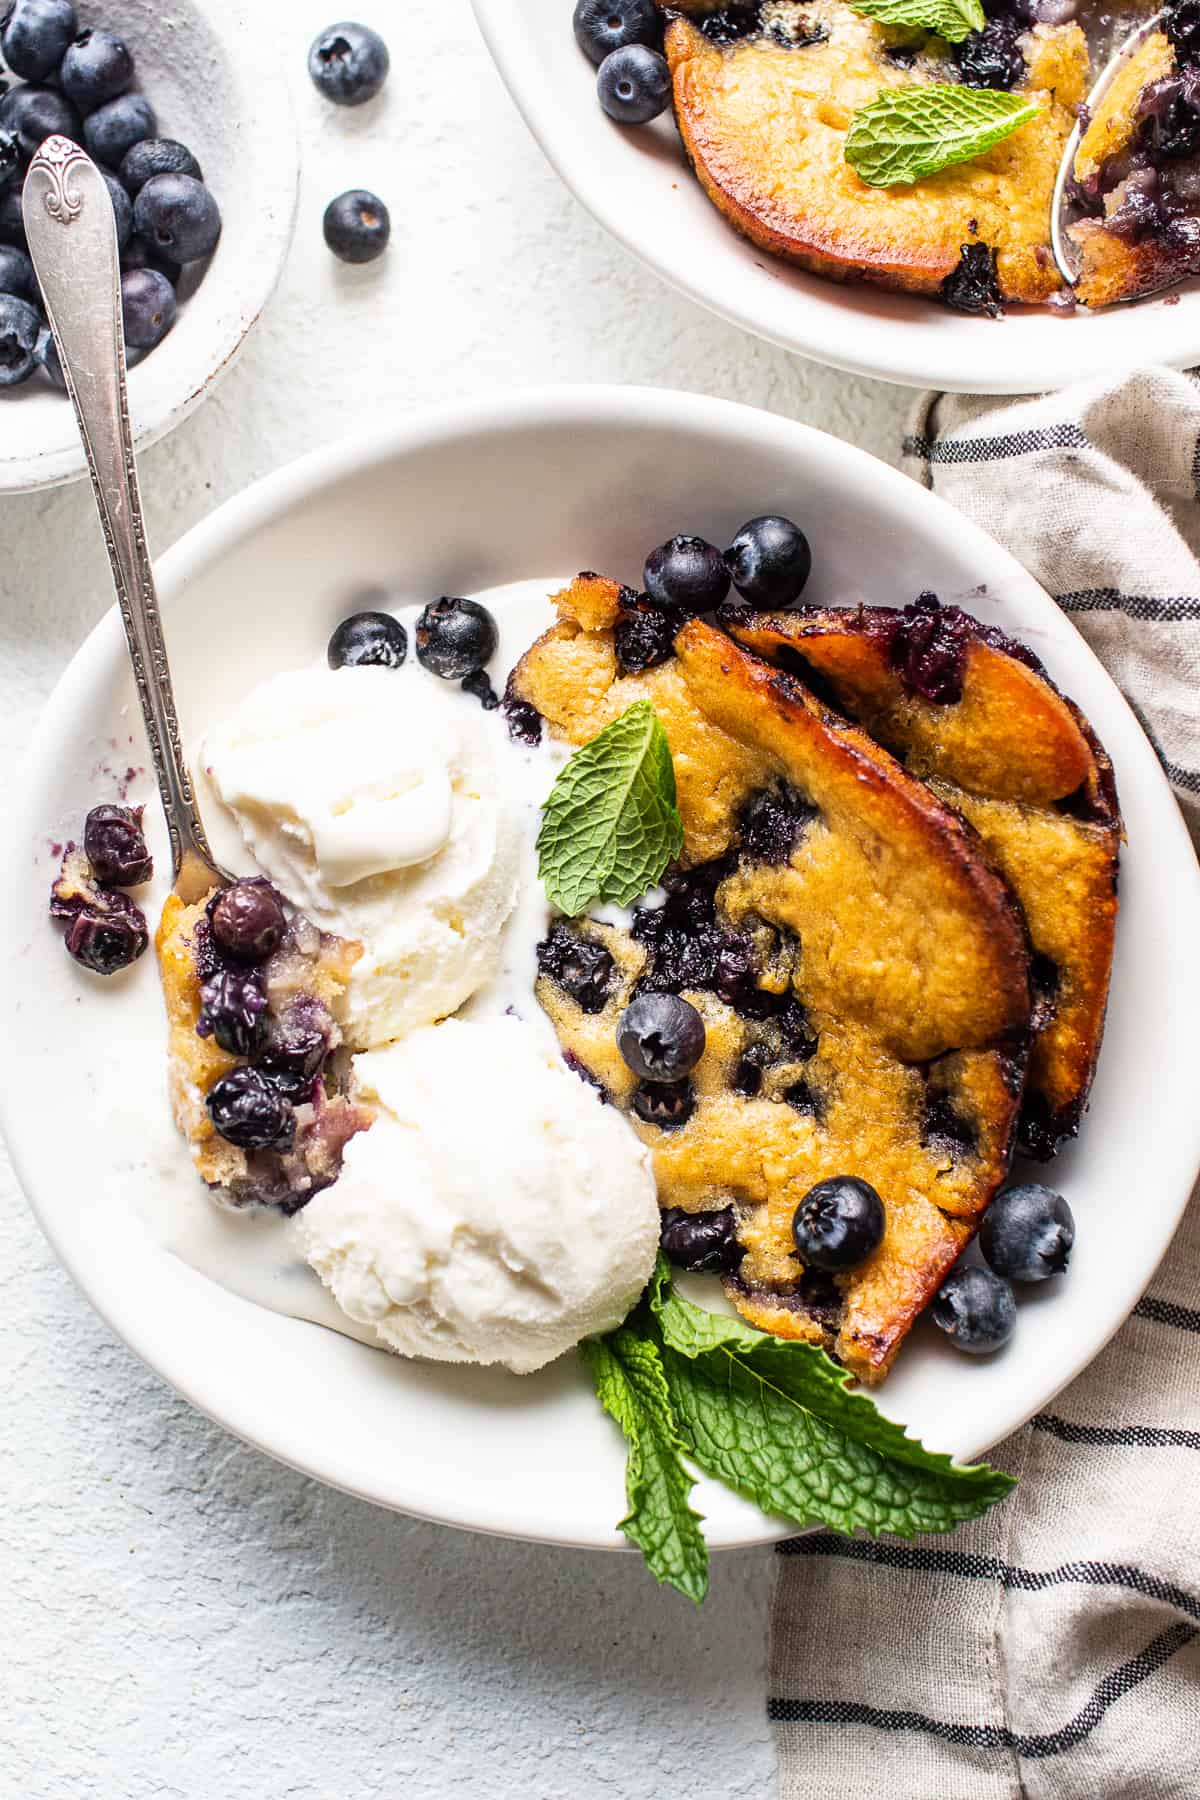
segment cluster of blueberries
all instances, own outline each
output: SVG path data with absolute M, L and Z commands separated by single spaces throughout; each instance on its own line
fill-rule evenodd
M 338 106 L 358 106 L 370 100 L 381 91 L 390 69 L 390 56 L 382 36 L 360 23 L 342 21 L 320 32 L 309 49 L 308 66 L 313 83 L 324 97 Z M 373 261 L 385 251 L 390 237 L 390 217 L 387 206 L 371 190 L 351 189 L 334 198 L 325 210 L 323 225 L 325 240 L 332 252 L 346 263 L 359 264 Z
M 144 914 L 125 890 L 149 882 L 154 869 L 142 826 L 143 809 L 103 803 L 87 813 L 81 850 L 73 844 L 67 846 L 61 873 L 51 888 L 50 915 L 66 925 L 65 946 L 70 957 L 93 972 L 108 977 L 128 966 L 147 950 L 149 936 Z
M 457 681 L 489 711 L 500 704 L 485 670 L 498 645 L 498 630 L 494 616 L 478 602 L 465 598 L 443 597 L 426 605 L 418 619 L 414 631 L 416 658 L 423 668 L 444 680 Z M 351 614 L 338 625 L 328 642 L 327 659 L 331 669 L 369 665 L 400 668 L 408 655 L 408 635 L 403 625 L 388 612 L 366 608 Z
M 184 267 L 209 257 L 222 229 L 220 213 L 195 157 L 180 141 L 160 137 L 154 108 L 144 95 L 133 92 L 134 58 L 123 40 L 107 30 L 80 26 L 73 0 L 11 0 L 0 22 L 0 46 L 7 69 L 22 80 L 0 97 L 0 389 L 17 388 L 40 368 L 62 392 L 66 386 L 55 345 L 44 323 L 41 296 L 27 248 L 22 216 L 23 175 L 44 139 L 57 133 L 83 145 L 100 166 L 112 200 L 122 267 L 122 301 L 126 341 L 137 352 L 151 351 L 174 325 L 177 309 L 176 287 Z
M 575 37 L 582 50 L 598 68 L 597 91 L 602 110 L 613 120 L 623 125 L 641 125 L 665 112 L 671 97 L 670 71 L 661 50 L 663 16 L 654 0 L 578 0 L 573 19 Z

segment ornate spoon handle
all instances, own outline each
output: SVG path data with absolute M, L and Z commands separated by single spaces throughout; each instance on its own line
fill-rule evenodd
M 98 168 L 75 143 L 57 134 L 45 140 L 30 166 L 22 199 L 27 239 L 83 440 L 170 838 L 175 889 L 189 902 L 230 879 L 216 864 L 209 849 L 184 760 L 154 578 L 144 530 L 129 417 L 118 247 L 111 198 Z

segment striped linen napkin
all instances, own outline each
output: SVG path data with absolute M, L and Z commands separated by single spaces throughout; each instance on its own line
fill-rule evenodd
M 992 1514 L 945 1537 L 878 1543 L 814 1534 L 780 1545 L 767 1702 L 779 1749 L 783 1800 L 1200 1800 L 1200 1189 L 1175 1242 L 1130 1320 L 1084 1376 L 988 1459 L 1021 1479 L 1016 1493 Z M 1200 385 L 1188 375 L 1144 369 L 1019 403 L 926 395 L 904 446 L 904 467 L 1005 543 L 1070 615 L 1138 711 L 1200 846 Z

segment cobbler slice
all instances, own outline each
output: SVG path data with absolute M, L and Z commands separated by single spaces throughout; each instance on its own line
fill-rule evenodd
M 541 947 L 538 991 L 571 1063 L 628 1113 L 653 1153 L 661 1205 L 696 1215 L 733 1208 L 740 1257 L 726 1288 L 750 1322 L 781 1335 L 822 1342 L 868 1382 L 884 1376 L 907 1330 L 966 1245 L 1008 1166 L 1023 1081 L 1031 1013 L 1027 942 L 1018 907 L 959 816 L 857 728 L 783 673 L 696 618 L 648 653 L 639 597 L 591 575 L 556 597 L 561 621 L 532 647 L 512 675 L 510 702 L 542 715 L 557 736 L 582 744 L 637 700 L 651 700 L 670 741 L 685 837 L 681 862 L 624 925 L 562 919 Z M 857 1175 L 879 1190 L 888 1215 L 882 1244 L 859 1269 L 832 1277 L 802 1265 L 792 1233 L 797 1204 L 817 1181 Z M 671 1085 L 639 1082 L 616 1046 L 617 1021 L 632 999 L 645 991 L 680 994 L 705 1021 L 705 1052 L 687 1080 Z
M 1021 903 L 1032 940 L 1037 1024 L 1022 1115 L 1024 1147 L 1040 1156 L 1051 1156 L 1061 1140 L 1076 1133 L 1091 1085 L 1103 1032 L 1117 914 L 1117 870 L 1122 830 L 1111 763 L 1080 711 L 1054 688 L 1033 654 L 956 607 L 943 607 L 929 594 L 902 611 L 882 607 L 741 616 L 729 622 L 736 640 L 756 652 L 817 673 L 830 687 L 842 707 L 970 823 Z
M 188 906 L 174 893 L 166 900 L 156 940 L 168 1020 L 169 1088 L 175 1119 L 191 1150 L 195 1166 L 217 1200 L 233 1207 L 265 1203 L 291 1214 L 338 1177 L 345 1143 L 370 1123 L 370 1115 L 345 1094 L 335 1009 L 362 946 L 319 931 L 308 919 L 286 907 L 266 882 L 241 882 Z M 274 912 L 267 931 L 254 938 L 255 908 Z M 225 943 L 216 935 L 230 919 Z

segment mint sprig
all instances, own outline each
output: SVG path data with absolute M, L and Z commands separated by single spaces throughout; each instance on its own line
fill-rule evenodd
M 683 845 L 683 828 L 677 804 L 674 772 L 667 737 L 650 700 L 636 702 L 572 756 L 557 776 L 545 806 L 537 843 L 539 874 L 551 902 L 568 915 L 576 915 L 597 900 L 627 905 L 654 885 Z
M 844 157 L 866 184 L 882 187 L 907 184 L 943 169 L 978 157 L 1038 114 L 1040 101 L 1027 95 L 951 84 L 916 84 L 881 92 L 875 100 L 854 114 L 844 146 Z
M 658 1582 L 670 1584 L 698 1604 L 707 1592 L 708 1554 L 699 1516 L 690 1506 L 688 1496 L 695 1483 L 682 1460 L 680 1442 L 657 1344 L 624 1326 L 603 1339 L 586 1339 L 580 1348 L 604 1408 L 619 1426 L 628 1443 L 626 1490 L 629 1511 L 618 1527 L 641 1551 Z
M 923 30 L 937 35 L 952 43 L 960 42 L 973 31 L 982 30 L 987 22 L 981 0 L 851 0 L 853 11 L 880 23 Z

